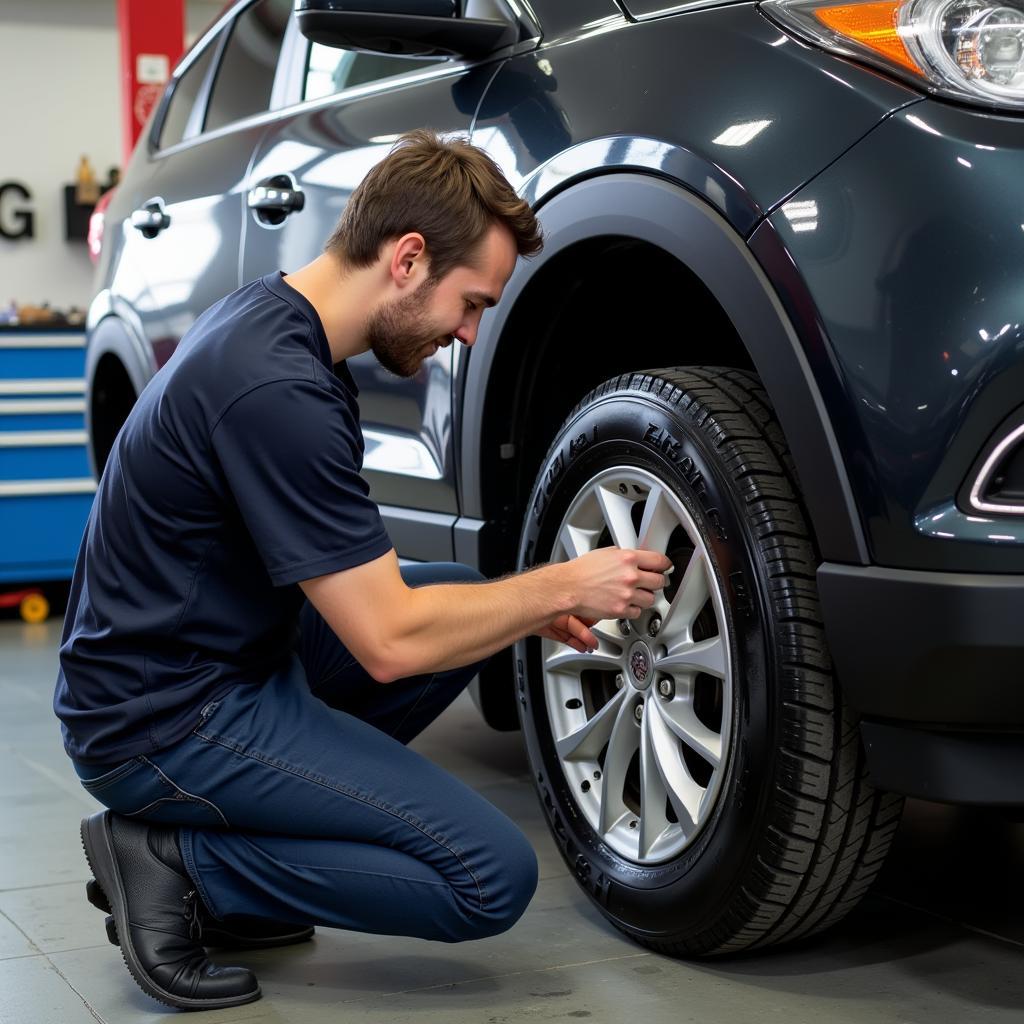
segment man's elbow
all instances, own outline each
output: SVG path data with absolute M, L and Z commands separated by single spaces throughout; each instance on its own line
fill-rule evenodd
M 377 683 L 388 684 L 418 674 L 417 670 L 406 653 L 396 649 L 378 649 L 364 666 L 366 670 Z
M 336 628 L 336 633 L 368 674 L 378 683 L 386 684 L 420 674 L 426 670 L 423 651 L 402 625 L 403 616 L 396 614 L 384 620 L 364 621 L 357 627 L 349 622 L 346 640 Z
M 396 664 L 388 658 L 376 653 L 371 656 L 365 656 L 358 659 L 362 667 L 375 683 L 388 684 L 399 678 Z
M 376 683 L 381 684 L 389 684 L 401 678 L 396 668 L 388 663 L 383 661 L 375 661 L 371 666 L 364 666 L 369 674 Z

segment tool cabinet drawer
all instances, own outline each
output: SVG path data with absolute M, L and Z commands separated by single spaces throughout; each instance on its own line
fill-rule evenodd
M 89 466 L 85 418 L 85 337 L 80 331 L 0 330 L 0 583 L 66 578 L 70 577 L 96 487 Z

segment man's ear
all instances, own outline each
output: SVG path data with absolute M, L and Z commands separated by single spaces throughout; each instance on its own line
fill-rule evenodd
M 427 276 L 427 262 L 425 240 L 419 232 L 410 232 L 400 237 L 396 242 L 392 251 L 390 274 L 395 284 L 402 288 L 418 283 L 419 276 Z

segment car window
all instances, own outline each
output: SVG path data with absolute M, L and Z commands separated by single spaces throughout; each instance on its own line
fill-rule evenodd
M 268 109 L 278 60 L 286 26 L 292 7 L 292 0 L 258 0 L 236 18 L 215 78 L 206 115 L 204 130 L 210 131 Z
M 303 99 L 308 100 L 330 95 L 352 87 L 392 77 L 438 63 L 439 58 L 411 58 L 346 50 L 312 43 L 309 49 L 304 85 Z
M 202 52 L 176 81 L 160 131 L 159 144 L 162 149 L 174 145 L 182 140 L 197 97 L 204 83 L 210 63 L 217 48 L 217 41 L 212 39 Z

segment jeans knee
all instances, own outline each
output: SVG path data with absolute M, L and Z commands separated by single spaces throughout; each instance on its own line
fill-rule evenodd
M 468 923 L 469 933 L 464 937 L 473 939 L 491 937 L 507 931 L 518 921 L 527 908 L 536 890 L 538 881 L 538 864 L 536 854 L 526 838 L 520 834 L 518 842 L 504 844 L 501 850 L 499 863 L 487 885 L 484 905 Z
M 523 849 L 517 858 L 515 864 L 509 866 L 506 885 L 507 892 L 503 901 L 503 911 L 498 917 L 498 927 L 494 934 L 498 934 L 511 928 L 525 912 L 537 889 L 539 869 L 536 853 L 524 837 Z

